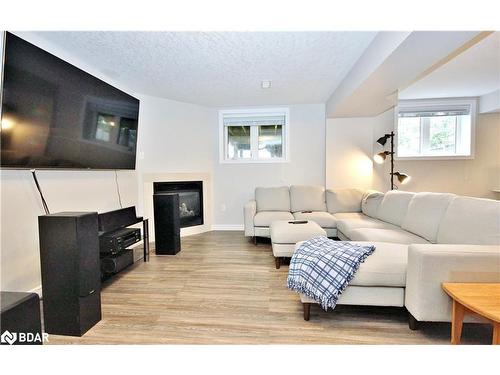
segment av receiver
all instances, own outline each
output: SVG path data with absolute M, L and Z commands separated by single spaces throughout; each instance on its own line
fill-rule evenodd
M 141 233 L 140 229 L 136 228 L 125 228 L 103 234 L 99 237 L 100 241 L 100 252 L 107 254 L 116 254 L 124 250 L 128 247 L 135 243 L 139 242 L 141 239 Z

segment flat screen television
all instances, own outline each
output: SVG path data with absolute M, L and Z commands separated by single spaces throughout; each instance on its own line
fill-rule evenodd
M 4 48 L 0 158 L 2 168 L 20 168 L 33 169 L 37 168 L 90 169 L 135 169 L 139 106 L 139 100 L 26 41 L 10 33 L 6 33 Z

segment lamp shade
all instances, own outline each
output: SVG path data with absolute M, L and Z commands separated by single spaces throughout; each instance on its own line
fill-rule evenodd
M 389 134 L 387 134 L 383 136 L 378 139 L 377 138 L 377 143 L 378 143 L 383 146 L 386 144 L 387 140 L 391 135 Z
M 397 177 L 398 181 L 402 184 L 406 184 L 407 183 L 411 180 L 411 176 L 410 176 L 404 173 L 396 172 L 392 174 Z
M 382 152 L 375 154 L 373 158 L 376 163 L 379 164 L 383 164 L 386 159 L 387 155 L 391 154 L 387 151 L 383 151 L 385 152 Z

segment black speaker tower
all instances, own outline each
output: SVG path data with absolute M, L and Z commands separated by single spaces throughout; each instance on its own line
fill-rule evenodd
M 46 333 L 61 335 L 81 336 L 101 319 L 99 242 L 98 237 L 98 218 L 97 213 L 81 212 L 64 212 L 54 214 L 39 216 L 39 229 L 42 282 L 44 326 Z
M 154 215 L 155 237 L 155 251 L 157 255 L 174 255 L 181 250 L 180 231 L 179 194 L 161 193 L 153 194 Z

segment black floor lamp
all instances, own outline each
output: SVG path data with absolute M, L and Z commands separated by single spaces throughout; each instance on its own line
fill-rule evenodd
M 391 190 L 397 189 L 397 187 L 394 183 L 394 177 L 396 177 L 401 184 L 406 184 L 411 178 L 410 176 L 404 173 L 398 172 L 394 172 L 394 133 L 392 130 L 391 133 L 386 134 L 378 139 L 377 142 L 384 147 L 390 137 L 390 151 L 385 151 L 378 153 L 374 156 L 374 161 L 379 164 L 384 163 L 388 155 L 390 156 L 390 160 L 391 166 L 390 164 L 391 171 L 390 169 L 391 183 Z

